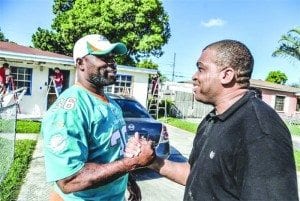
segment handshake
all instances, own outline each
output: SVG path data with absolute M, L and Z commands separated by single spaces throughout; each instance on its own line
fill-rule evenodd
M 145 167 L 151 164 L 154 160 L 156 156 L 155 153 L 154 146 L 154 142 L 150 140 L 146 140 L 144 137 L 140 137 L 138 133 L 136 132 L 134 136 L 129 139 L 127 144 L 126 147 L 124 156 L 129 160 L 126 161 L 130 161 L 130 165 L 131 165 L 133 170 L 134 169 L 141 167 Z

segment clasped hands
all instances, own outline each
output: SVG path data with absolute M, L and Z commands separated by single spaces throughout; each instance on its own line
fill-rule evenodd
M 137 163 L 137 164 L 139 167 L 143 167 L 147 166 L 151 164 L 155 158 L 154 142 L 150 140 L 146 140 L 144 137 L 140 137 L 138 133 L 136 132 L 134 136 L 129 139 L 125 150 L 125 157 L 129 158 L 136 159 Z

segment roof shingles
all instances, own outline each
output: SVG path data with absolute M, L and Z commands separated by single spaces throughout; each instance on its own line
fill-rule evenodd
M 55 58 L 72 59 L 72 57 L 47 51 L 45 51 L 35 48 L 28 47 L 16 44 L 17 43 L 6 42 L 0 41 L 0 51 L 3 51 L 16 53 L 32 55 L 42 56 Z

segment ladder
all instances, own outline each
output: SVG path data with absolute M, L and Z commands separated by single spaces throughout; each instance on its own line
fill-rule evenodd
M 152 82 L 152 85 L 151 94 L 148 106 L 148 111 L 151 116 L 157 119 L 160 111 L 163 110 L 164 114 L 164 118 L 168 117 L 167 116 L 167 103 L 166 99 L 163 98 L 163 91 L 162 91 L 159 78 L 156 78 L 158 79 L 154 82 Z
M 56 88 L 56 83 L 55 85 L 54 77 L 52 76 L 50 76 L 50 81 L 48 85 L 47 92 L 47 98 L 50 93 L 50 95 L 52 94 L 56 95 L 56 99 L 59 95 L 58 92 Z

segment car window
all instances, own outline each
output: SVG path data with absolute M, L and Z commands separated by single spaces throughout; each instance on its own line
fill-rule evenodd
M 141 104 L 136 101 L 132 100 L 120 99 L 115 99 L 115 100 L 121 108 L 122 109 L 124 118 L 150 118 L 150 116 L 148 112 L 146 110 Z

